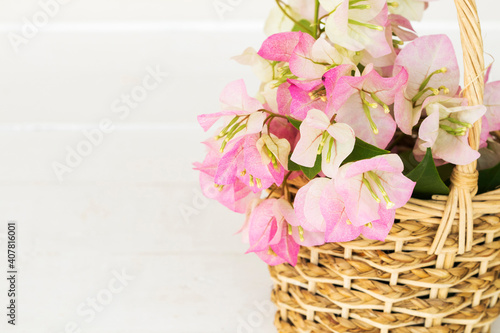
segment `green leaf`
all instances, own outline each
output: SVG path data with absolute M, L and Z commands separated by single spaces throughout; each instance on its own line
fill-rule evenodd
M 297 129 L 300 129 L 300 126 L 302 122 L 289 116 L 287 116 L 288 121 Z
M 358 138 L 356 138 L 355 146 L 351 154 L 344 160 L 343 164 L 371 158 L 373 157 L 390 153 L 389 151 L 381 149 L 366 142 Z
M 315 164 L 312 168 L 304 167 L 305 166 L 300 166 L 300 168 L 306 176 L 307 178 L 312 179 L 321 171 L 321 165 L 322 161 L 321 154 L 318 154 L 316 159 Z
M 424 158 L 415 168 L 406 175 L 408 178 L 416 182 L 416 184 L 413 195 L 417 197 L 427 198 L 435 194 L 445 195 L 449 194 L 449 189 L 443 181 L 440 176 L 434 162 L 431 149 L 429 147 Z
M 483 193 L 488 192 L 494 190 L 500 186 L 500 164 L 497 164 L 496 166 L 489 169 L 479 171 L 479 193 Z
M 288 161 L 288 171 L 301 171 L 301 166 L 297 164 L 290 159 L 291 155 L 290 154 Z
M 314 33 L 312 29 L 312 23 L 307 20 L 303 19 L 299 21 L 298 20 L 298 25 L 297 23 L 293 26 L 292 31 L 296 32 L 299 31 L 310 34 L 310 35 L 314 37 Z
M 415 159 L 412 151 L 410 150 L 398 154 L 402 161 L 404 165 L 404 169 L 403 173 L 406 175 L 407 174 L 418 166 L 419 162 Z

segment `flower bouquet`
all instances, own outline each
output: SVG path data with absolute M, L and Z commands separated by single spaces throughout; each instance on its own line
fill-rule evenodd
M 451 41 L 446 35 L 418 36 L 409 20 L 420 20 L 428 2 L 420 0 L 278 0 L 266 23 L 267 38 L 258 51 L 250 47 L 234 60 L 251 67 L 262 82 L 256 97 L 249 96 L 244 81 L 238 80 L 227 85 L 220 98 L 222 111 L 200 115 L 197 120 L 206 132 L 217 124 L 215 135 L 204 143 L 209 150 L 205 160 L 195 165 L 205 195 L 218 201 L 233 211 L 246 214 L 246 221 L 241 231 L 250 245 L 248 250 L 270 265 L 275 287 L 273 298 L 279 309 L 276 324 L 281 332 L 486 332 L 500 311 L 497 301 L 500 291 L 500 285 L 495 280 L 500 270 L 500 217 L 500 142 L 496 131 L 500 131 L 500 81 L 485 84 L 483 103 L 484 73 L 481 36 L 474 0 L 457 0 L 465 62 L 465 85 L 461 89 L 459 67 Z

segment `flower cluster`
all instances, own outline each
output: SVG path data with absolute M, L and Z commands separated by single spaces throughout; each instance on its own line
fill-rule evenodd
M 500 81 L 487 84 L 485 106 L 469 106 L 459 87 L 459 68 L 451 41 L 444 34 L 418 37 L 409 21 L 420 19 L 428 2 L 420 0 L 289 0 L 277 0 L 277 7 L 271 13 L 266 25 L 267 38 L 258 51 L 250 48 L 234 60 L 251 67 L 262 83 L 256 97 L 250 97 L 242 79 L 231 83 L 221 92 L 221 112 L 201 115 L 197 119 L 205 131 L 218 124 L 215 136 L 205 142 L 209 152 L 204 161 L 196 164 L 204 193 L 236 212 L 247 213 L 248 218 L 243 229 L 250 243 L 249 252 L 254 252 L 271 266 L 282 263 L 296 264 L 300 246 L 313 246 L 331 242 L 346 242 L 361 237 L 384 241 L 394 222 L 396 209 L 404 206 L 413 195 L 446 194 L 446 172 L 438 172 L 437 167 L 468 164 L 480 158 L 480 153 L 468 146 L 468 132 L 476 121 L 483 119 L 482 146 L 488 159 L 482 162 L 490 167 L 498 164 L 498 144 L 491 132 L 500 130 Z M 309 182 L 291 195 L 289 182 L 300 177 Z

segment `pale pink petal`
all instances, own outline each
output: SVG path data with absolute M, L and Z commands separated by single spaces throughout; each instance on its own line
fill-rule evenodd
M 292 154 L 291 159 L 293 162 L 306 167 L 313 167 L 315 163 L 318 153 L 318 149 L 322 138 L 322 134 L 328 127 L 330 123 L 328 118 L 321 110 L 310 110 L 306 118 L 302 123 L 300 127 L 300 138 Z
M 271 254 L 270 254 L 268 250 L 264 250 L 256 253 L 257 256 L 266 263 L 270 266 L 274 266 L 282 264 L 286 262 L 286 260 L 278 256 Z
M 256 99 L 249 96 L 247 92 L 246 86 L 243 80 L 238 80 L 228 84 L 224 89 L 220 96 L 220 100 L 222 107 L 222 111 L 231 111 L 241 115 L 246 115 L 255 112 L 263 107 L 261 103 Z
M 335 189 L 340 196 L 342 197 L 345 204 L 345 210 L 350 221 L 356 226 L 361 226 L 375 220 L 379 219 L 378 210 L 380 204 L 376 202 L 365 185 L 362 183 L 363 175 L 359 175 L 352 177 L 346 177 L 347 172 L 352 164 L 347 164 L 340 168 L 335 183 Z
M 250 114 L 245 131 L 240 132 L 241 134 L 239 135 L 246 135 L 258 133 L 262 131 L 263 125 L 264 122 L 266 118 L 266 114 L 263 112 L 257 112 Z
M 302 246 L 319 246 L 325 244 L 325 233 L 321 232 L 313 232 L 306 230 L 303 231 L 303 238 L 304 240 L 302 241 L 297 227 L 294 227 L 292 236 L 296 243 Z
M 400 40 L 405 42 L 414 40 L 419 37 L 408 19 L 402 16 L 394 14 L 388 16 L 388 20 L 391 25 L 392 31 Z
M 489 127 L 487 131 L 496 131 L 500 130 L 500 81 L 496 81 L 487 84 L 485 88 L 484 104 L 487 108 L 487 111 L 484 117 L 487 121 Z
M 479 152 L 471 148 L 469 144 L 466 136 L 456 136 L 448 134 L 443 130 L 439 128 L 439 134 L 435 143 L 432 147 L 433 157 L 442 159 L 447 162 L 458 165 L 466 165 L 478 159 L 480 156 Z
M 383 108 L 379 106 L 374 109 L 370 107 L 369 112 L 375 125 L 379 131 L 376 135 L 370 125 L 370 123 L 364 111 L 363 104 L 359 94 L 356 94 L 351 96 L 347 102 L 338 110 L 336 120 L 343 123 L 350 125 L 355 132 L 357 137 L 364 141 L 383 149 L 387 146 L 392 139 L 396 130 L 396 123 L 390 114 L 386 114 Z
M 325 70 L 325 65 L 318 64 L 313 57 L 312 52 L 312 48 L 316 41 L 313 37 L 308 34 L 302 34 L 297 45 L 292 54 L 289 60 L 289 64 L 291 72 L 298 77 L 308 79 L 313 79 L 320 78 L 324 74 Z
M 324 188 L 329 184 L 329 180 L 325 178 L 315 178 L 306 185 L 299 189 L 294 201 L 294 205 L 296 214 L 301 226 L 306 230 L 314 232 L 324 232 L 326 229 L 325 221 L 321 213 L 320 202 L 321 194 Z
M 208 131 L 220 118 L 228 116 L 237 116 L 241 114 L 237 111 L 223 111 L 225 112 L 220 112 L 208 114 L 202 114 L 197 116 L 197 120 L 200 125 L 204 130 L 204 131 Z
M 423 149 L 431 147 L 435 144 L 439 134 L 439 112 L 433 112 L 429 115 L 423 120 L 418 133 L 419 138 L 425 142 L 425 145 L 421 146 L 426 148 Z M 430 110 L 428 106 L 428 111 Z M 438 106 L 434 105 L 436 107 Z
M 404 169 L 404 165 L 400 157 L 396 154 L 387 154 L 378 156 L 368 159 L 362 160 L 352 163 L 346 171 L 345 174 L 346 177 L 353 177 L 372 170 L 377 170 L 385 172 L 394 173 L 402 173 Z
M 295 211 L 291 203 L 283 198 L 281 198 L 276 201 L 274 208 L 276 212 L 280 215 L 284 217 L 287 223 L 292 225 L 293 226 L 299 226 L 300 224 L 298 219 L 295 213 Z
M 401 173 L 393 172 L 373 171 L 379 177 L 383 187 L 392 203 L 390 207 L 396 209 L 404 206 L 408 202 L 411 197 L 416 183 L 412 181 Z M 378 195 L 378 197 L 382 200 L 382 204 L 386 204 L 383 198 L 383 195 L 380 190 L 374 182 L 370 180 L 372 187 Z
M 322 154 L 322 171 L 327 177 L 334 178 L 341 164 L 352 152 L 355 144 L 355 135 L 353 130 L 349 125 L 341 123 L 336 123 L 328 127 L 327 131 L 333 137 L 326 140 Z M 327 161 L 328 155 L 330 152 L 330 162 Z M 330 150 L 330 139 L 333 142 Z
M 360 234 L 360 228 L 350 224 L 349 220 L 346 213 L 344 202 L 335 189 L 334 181 L 331 181 L 324 189 L 320 201 L 320 208 L 326 224 L 325 237 L 326 242 L 347 242 L 356 239 Z
M 449 95 L 454 96 L 458 90 L 460 75 L 459 69 L 453 46 L 449 38 L 445 35 L 432 35 L 418 38 L 413 41 L 404 47 L 396 59 L 394 69 L 394 73 L 398 73 L 402 67 L 406 68 L 409 76 L 407 90 L 407 96 L 412 98 L 419 92 L 419 87 L 430 74 L 437 70 L 443 68 L 447 69 L 446 73 L 436 74 L 430 80 L 427 87 L 432 87 L 437 89 L 441 86 L 446 86 L 449 90 Z M 429 92 L 420 99 L 421 102 L 431 93 Z

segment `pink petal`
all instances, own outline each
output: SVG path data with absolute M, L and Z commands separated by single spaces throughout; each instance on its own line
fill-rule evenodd
M 395 215 L 395 209 L 390 210 L 386 210 L 382 208 L 379 211 L 380 219 L 372 222 L 372 228 L 366 227 L 361 227 L 361 232 L 366 238 L 375 240 L 384 241 L 392 228 L 394 223 Z
M 274 34 L 267 38 L 258 52 L 258 56 L 259 55 L 265 59 L 276 61 L 281 61 L 288 62 L 295 48 L 299 42 L 300 38 L 304 33 L 300 32 L 284 32 L 282 33 Z
M 281 258 L 283 259 L 291 265 L 294 266 L 297 264 L 298 254 L 300 249 L 300 245 L 295 242 L 292 236 L 288 235 L 288 231 L 287 228 L 282 228 L 282 234 L 281 241 L 275 245 L 271 245 L 272 250 Z
M 269 199 L 261 202 L 253 211 L 249 220 L 249 234 L 250 248 L 246 253 L 268 250 L 270 241 L 275 236 L 277 229 L 277 224 L 276 219 L 273 213 L 273 206 L 276 200 L 277 199 Z
M 258 135 L 249 135 L 245 137 L 245 142 L 241 149 L 244 151 L 244 155 L 243 170 L 247 170 L 246 171 L 245 175 L 238 175 L 239 178 L 247 184 L 251 183 L 250 182 L 250 176 L 253 176 L 254 180 L 253 186 L 248 186 L 255 192 L 260 192 L 264 189 L 269 188 L 274 182 L 274 177 L 269 171 L 268 165 L 263 165 L 261 154 L 257 148 L 256 144 L 258 139 Z M 255 179 L 261 179 L 261 187 L 258 187 Z
M 287 82 L 284 82 L 278 87 L 277 98 L 278 109 L 280 114 L 283 115 L 290 115 L 290 108 L 292 101 L 292 97 L 290 93 L 289 88 L 291 84 Z M 298 119 L 301 120 L 303 119 Z
M 224 154 L 219 163 L 214 178 L 215 183 L 221 185 L 226 185 L 233 184 L 236 179 L 236 174 L 238 170 L 238 166 L 241 167 L 244 155 L 243 152 L 243 147 L 242 145 L 246 138 L 242 138 L 234 144 L 232 148 Z
M 312 109 L 325 110 L 326 108 L 326 103 L 319 98 L 311 99 L 307 91 L 301 89 L 295 85 L 291 85 L 289 89 L 292 97 L 292 102 L 290 108 L 290 113 L 292 117 L 299 120 L 303 120 L 307 115 L 308 111 Z
M 395 97 L 394 110 L 395 121 L 403 133 L 411 135 L 413 127 L 417 124 L 420 119 L 422 112 L 423 107 L 418 107 L 414 108 L 411 98 L 406 97 L 405 88 L 397 93 Z

